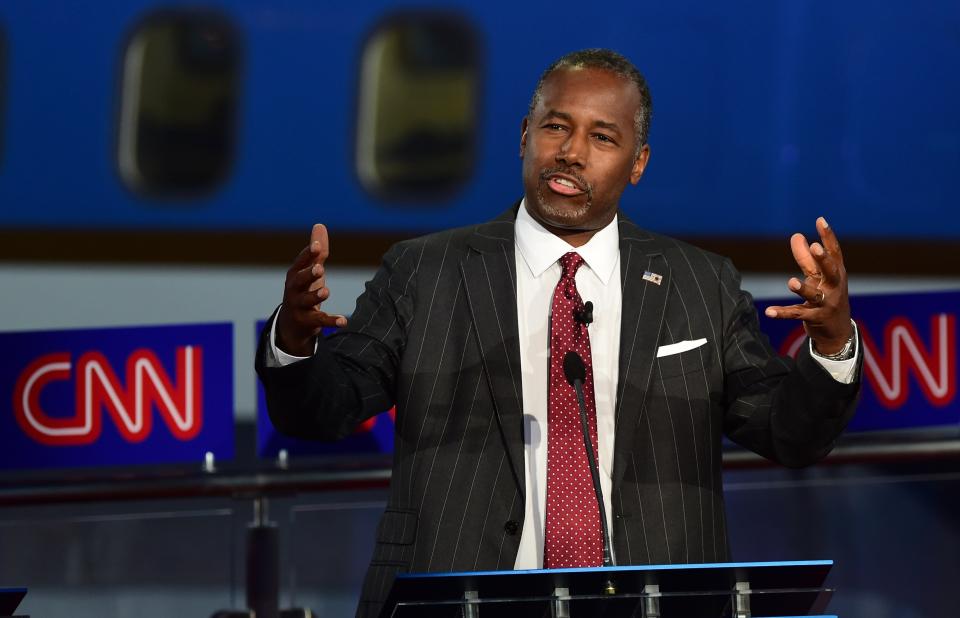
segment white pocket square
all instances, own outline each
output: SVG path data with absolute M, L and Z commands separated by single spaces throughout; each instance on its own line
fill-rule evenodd
M 700 347 L 707 343 L 706 337 L 694 340 L 686 340 L 671 344 L 660 346 L 657 352 L 657 358 L 664 357 L 677 354 Z

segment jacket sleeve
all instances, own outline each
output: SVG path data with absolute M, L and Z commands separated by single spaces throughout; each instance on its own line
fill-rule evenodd
M 857 377 L 852 384 L 841 384 L 810 356 L 809 345 L 802 345 L 796 360 L 778 356 L 759 327 L 756 309 L 751 295 L 741 289 L 739 275 L 728 260 L 724 260 L 720 279 L 723 314 L 724 406 L 724 430 L 731 440 L 767 458 L 791 467 L 801 467 L 814 463 L 828 454 L 854 413 L 860 390 L 861 366 L 857 368 Z M 862 353 L 858 362 L 862 365 Z
M 335 441 L 352 433 L 359 423 L 390 408 L 394 404 L 399 366 L 413 309 L 416 271 L 410 258 L 414 250 L 402 242 L 386 253 L 381 266 L 360 297 L 346 327 L 319 341 L 314 356 L 282 367 L 272 366 L 267 362 L 272 324 L 276 317 L 276 311 L 261 334 L 256 357 L 256 371 L 264 386 L 268 411 L 274 425 L 280 432 L 293 437 Z

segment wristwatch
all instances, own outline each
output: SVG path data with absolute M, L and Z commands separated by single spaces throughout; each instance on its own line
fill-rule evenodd
M 848 360 L 854 357 L 855 353 L 855 333 L 847 341 L 841 350 L 833 354 L 825 354 L 816 350 L 816 346 L 814 343 L 813 350 L 814 354 L 822 358 L 833 361 L 841 361 Z

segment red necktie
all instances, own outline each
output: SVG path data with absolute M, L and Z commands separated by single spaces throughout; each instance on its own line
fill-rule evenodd
M 597 450 L 597 427 L 591 353 L 587 326 L 577 321 L 574 315 L 583 309 L 583 302 L 576 288 L 575 273 L 585 261 L 578 253 L 570 252 L 559 258 L 563 271 L 554 293 L 550 329 L 550 366 L 548 404 L 547 492 L 545 525 L 544 568 L 590 567 L 602 565 L 603 548 L 598 506 L 585 451 L 575 390 L 566 379 L 563 369 L 563 358 L 568 351 L 576 351 L 582 358 L 586 368 L 586 377 L 583 387 L 591 441 L 595 454 Z

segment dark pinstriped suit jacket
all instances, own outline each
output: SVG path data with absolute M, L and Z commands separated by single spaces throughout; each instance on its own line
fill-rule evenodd
M 385 255 L 382 267 L 367 285 L 347 328 L 329 338 L 312 358 L 280 369 L 265 366 L 265 338 L 258 349 L 257 369 L 265 386 L 271 418 L 280 431 L 300 437 L 335 439 L 350 434 L 360 421 L 397 404 L 395 451 L 389 500 L 377 532 L 376 544 L 357 615 L 377 615 L 397 572 L 513 569 L 524 511 L 524 458 L 514 246 L 515 207 L 492 222 L 398 243 Z M 852 415 L 860 384 L 839 385 L 803 350 L 796 362 L 777 357 L 759 330 L 752 298 L 739 288 L 739 275 L 728 260 L 638 227 L 620 214 L 622 317 L 612 492 L 613 540 L 617 564 L 712 562 L 729 559 L 721 481 L 721 434 L 786 466 L 804 466 L 824 456 Z M 656 359 L 658 345 L 706 337 L 707 345 L 679 354 Z M 664 276 L 660 286 L 641 279 L 645 270 Z

